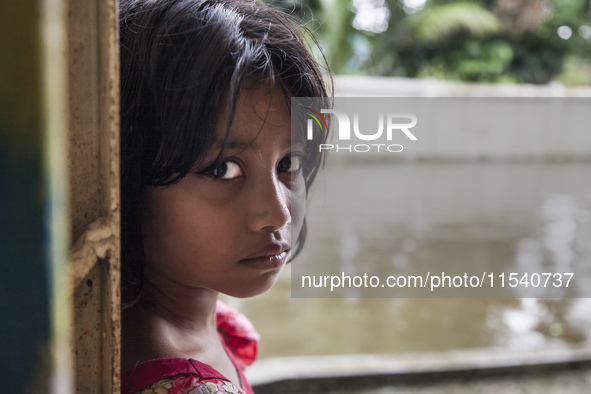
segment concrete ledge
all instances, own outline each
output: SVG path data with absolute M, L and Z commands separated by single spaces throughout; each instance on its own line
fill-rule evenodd
M 591 346 L 582 348 L 558 348 L 530 351 L 508 351 L 504 349 L 485 349 L 397 355 L 350 355 L 272 358 L 261 360 L 247 370 L 247 376 L 257 394 L 274 393 L 314 393 L 329 390 L 337 390 L 423 383 L 427 382 L 447 381 L 452 379 L 471 380 L 495 376 L 506 376 L 549 372 L 591 367 Z
M 411 78 L 365 76 L 338 75 L 334 77 L 336 96 L 380 97 L 591 97 L 591 88 L 586 86 L 576 87 L 568 87 L 556 82 L 545 85 L 465 83 L 439 80 L 432 78 L 415 79 Z

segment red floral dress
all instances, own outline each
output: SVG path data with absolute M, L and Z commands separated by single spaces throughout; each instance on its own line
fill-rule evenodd
M 260 337 L 250 322 L 244 315 L 218 300 L 216 307 L 216 314 L 218 331 L 221 341 L 238 372 L 242 388 L 235 386 L 232 382 L 210 366 L 193 359 L 169 358 L 156 359 L 140 363 L 122 374 L 122 394 L 221 394 L 225 393 L 234 394 L 254 394 L 242 372 L 245 367 L 252 364 L 256 358 L 258 341 Z

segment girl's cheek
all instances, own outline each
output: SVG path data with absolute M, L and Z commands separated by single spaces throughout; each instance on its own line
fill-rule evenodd
M 295 241 L 303 223 L 304 215 L 305 217 L 306 193 L 306 187 L 304 182 L 303 177 L 298 177 L 301 179 L 293 179 L 291 187 L 291 204 L 290 208 L 292 220 L 292 239 Z
M 215 205 L 226 205 L 232 200 L 238 197 L 244 183 L 241 179 L 230 181 L 217 180 L 200 174 L 190 174 L 190 183 L 188 182 L 189 195 L 198 196 L 202 200 Z

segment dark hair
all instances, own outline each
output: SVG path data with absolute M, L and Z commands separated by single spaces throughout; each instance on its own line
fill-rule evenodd
M 143 243 L 139 224 L 141 196 L 147 187 L 171 185 L 183 178 L 203 155 L 215 129 L 214 125 L 223 105 L 227 106 L 231 123 L 239 90 L 249 81 L 264 81 L 281 89 L 287 101 L 292 97 L 331 97 L 332 91 L 327 89 L 318 65 L 312 57 L 306 42 L 298 30 L 300 26 L 292 17 L 265 4 L 254 0 L 121 0 L 120 14 L 121 64 L 121 162 L 122 224 L 122 306 L 130 306 L 139 298 L 143 280 Z M 312 148 L 303 168 L 305 181 L 308 190 L 324 158 Z M 294 248 L 294 256 L 302 249 L 306 235 L 306 221 Z

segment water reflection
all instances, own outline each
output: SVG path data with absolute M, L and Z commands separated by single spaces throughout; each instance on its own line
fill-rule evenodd
M 545 222 L 543 230 L 544 232 L 544 246 L 552 256 L 550 257 L 557 263 L 555 264 L 565 270 L 571 269 L 576 256 L 573 247 L 577 237 L 578 227 L 586 222 L 588 218 L 588 210 L 580 204 L 570 195 L 550 195 L 543 204 L 541 215 Z
M 354 272 L 397 273 L 410 272 L 417 267 L 465 266 L 467 261 L 474 267 L 496 264 L 500 267 L 518 267 L 526 271 L 543 272 L 544 267 L 561 267 L 569 271 L 591 266 L 591 231 L 589 208 L 591 204 L 591 163 L 540 164 L 476 163 L 426 164 L 392 166 L 360 165 L 328 169 L 309 216 L 310 234 L 302 260 L 315 263 L 319 272 L 328 266 Z M 263 337 L 261 352 L 262 357 L 305 355 L 363 353 L 387 353 L 493 347 L 527 349 L 589 343 L 591 336 L 591 300 L 587 299 L 485 298 L 441 299 L 291 299 L 290 294 L 289 268 L 271 291 L 254 299 L 229 301 L 241 308 L 254 322 Z M 363 194 L 363 186 L 345 182 L 357 172 L 396 181 L 401 186 L 389 194 Z M 357 205 L 361 197 L 369 200 L 361 212 Z M 588 292 L 591 286 L 588 280 L 577 283 Z M 339 190 L 331 189 L 330 183 L 336 180 L 341 185 Z

